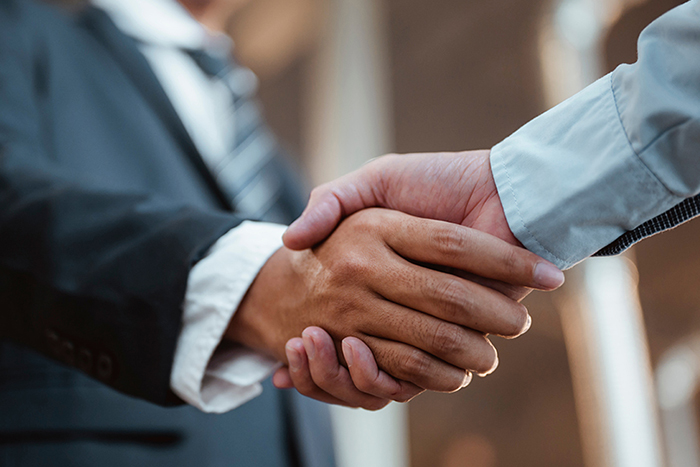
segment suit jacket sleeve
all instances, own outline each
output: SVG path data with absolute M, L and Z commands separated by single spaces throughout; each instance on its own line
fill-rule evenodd
M 41 116 L 42 75 L 35 65 L 42 57 L 33 57 L 32 38 L 24 26 L 22 2 L 0 1 L 0 302 L 0 336 L 32 348 L 66 364 L 75 366 L 121 391 L 161 404 L 179 401 L 168 388 L 175 346 L 181 324 L 181 311 L 189 270 L 212 243 L 240 221 L 234 215 L 177 204 L 149 193 L 108 191 L 85 183 L 52 162 L 42 143 Z
M 671 224 L 661 223 L 662 229 L 654 228 L 656 218 L 672 209 L 682 213 L 700 190 L 700 1 L 693 0 L 667 13 L 651 24 L 640 36 L 638 46 L 638 62 L 622 66 L 576 95 L 530 122 L 492 149 L 491 161 L 493 173 L 511 230 L 528 249 L 564 268 L 569 267 L 642 226 L 650 226 L 649 232 L 661 230 Z M 695 215 L 694 210 L 682 220 Z

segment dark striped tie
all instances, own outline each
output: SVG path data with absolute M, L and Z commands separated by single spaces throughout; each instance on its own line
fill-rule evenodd
M 244 217 L 259 220 L 282 223 L 290 223 L 295 213 L 290 213 L 283 200 L 285 179 L 289 177 L 289 167 L 285 167 L 281 148 L 263 120 L 259 107 L 254 98 L 257 85 L 255 76 L 251 71 L 227 57 L 220 58 L 201 50 L 188 50 L 187 52 L 202 70 L 213 79 L 221 81 L 232 94 L 234 127 L 230 141 L 230 152 L 215 164 L 207 163 L 219 186 L 227 196 L 233 208 Z
M 255 87 L 255 78 L 251 71 L 227 59 L 220 59 L 202 51 L 186 51 L 204 72 L 213 78 L 222 80 L 233 95 L 235 127 L 232 144 L 232 151 L 215 166 L 210 168 L 220 186 L 228 195 L 237 211 L 249 218 L 281 223 L 289 223 L 300 214 L 306 203 L 293 168 L 286 164 L 283 152 L 266 126 L 254 99 Z M 310 467 L 331 467 L 335 466 L 329 413 L 325 405 L 296 393 L 281 393 L 285 407 L 290 411 L 288 433 L 294 465 L 304 465 Z

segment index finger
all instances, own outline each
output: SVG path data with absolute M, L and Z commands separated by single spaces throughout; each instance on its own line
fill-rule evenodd
M 401 256 L 411 260 L 459 269 L 487 278 L 511 284 L 545 290 L 554 290 L 564 283 L 564 275 L 556 266 L 523 248 L 517 247 L 484 232 L 451 223 L 415 217 L 400 213 L 394 213 L 400 227 L 391 229 L 391 235 L 386 235 L 385 242 Z

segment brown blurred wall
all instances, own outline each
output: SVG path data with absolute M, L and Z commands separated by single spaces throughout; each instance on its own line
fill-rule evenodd
M 490 147 L 545 109 L 538 58 L 537 37 L 539 21 L 550 6 L 549 0 L 493 0 L 488 2 L 473 0 L 385 0 L 389 28 L 396 148 L 400 152 L 455 150 Z M 501 362 L 498 371 L 486 379 L 476 379 L 469 388 L 452 395 L 424 394 L 409 404 L 412 467 L 504 467 L 583 466 L 582 456 L 569 369 L 559 320 L 551 295 L 534 294 L 526 301 L 535 321 L 529 333 L 515 341 L 496 340 Z M 695 285 L 700 274 L 700 220 L 643 242 L 636 250 L 640 275 L 640 293 L 646 321 L 653 361 L 677 339 L 700 329 L 700 287 Z M 311 46 L 282 70 L 262 81 L 262 94 L 272 124 L 294 149 L 302 150 L 304 81 L 308 62 L 314 54 Z M 626 12 L 611 29 L 604 48 L 608 68 L 636 59 L 636 38 L 643 27 L 660 14 L 680 2 L 676 0 L 651 0 Z

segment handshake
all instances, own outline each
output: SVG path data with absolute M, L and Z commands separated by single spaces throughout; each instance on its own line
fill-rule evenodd
M 243 300 L 226 333 L 228 339 L 263 352 L 287 363 L 272 378 L 278 388 L 295 388 L 304 395 L 329 403 L 376 410 L 393 401 L 407 401 L 426 390 L 453 392 L 468 385 L 474 373 L 485 376 L 495 370 L 499 360 L 488 335 L 515 338 L 528 330 L 532 321 L 525 307 L 519 303 L 532 289 L 553 290 L 564 282 L 563 273 L 550 263 L 524 249 L 510 231 L 491 172 L 488 150 L 461 153 L 390 155 L 372 161 L 355 172 L 313 190 L 307 209 L 283 236 L 285 245 L 267 261 Z

